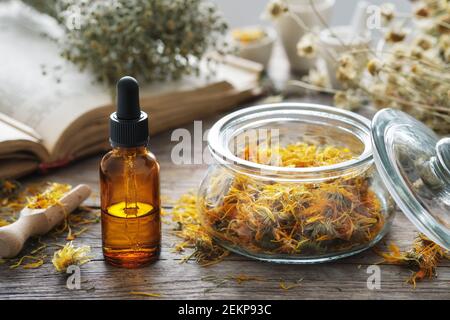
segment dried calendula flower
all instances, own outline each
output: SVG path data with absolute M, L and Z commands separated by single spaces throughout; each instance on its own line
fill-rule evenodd
M 0 219 L 0 227 L 2 227 L 10 224 L 11 222 L 8 221 L 8 220 L 1 218 Z
M 248 254 L 277 255 L 317 255 L 347 250 L 372 241 L 384 226 L 385 222 L 382 205 L 378 197 L 370 187 L 369 180 L 364 174 L 357 177 L 341 178 L 319 183 L 294 183 L 266 180 L 241 174 L 232 174 L 225 170 L 219 170 L 208 180 L 208 192 L 202 193 L 197 200 L 205 230 L 222 244 Z M 300 168 L 325 166 L 352 160 L 355 155 L 348 148 L 326 145 L 307 144 L 302 142 L 273 149 L 272 153 L 278 154 L 281 161 L 280 166 Z M 251 151 L 247 145 L 238 155 L 245 160 L 255 162 L 259 159 L 258 153 L 269 153 L 260 145 Z
M 19 182 L 13 180 L 1 179 L 0 180 L 0 199 L 5 198 L 9 198 L 15 196 L 20 189 L 21 186 Z
M 256 276 L 252 276 L 244 274 L 240 274 L 233 276 L 229 276 L 229 278 L 234 280 L 239 284 L 250 281 L 263 281 L 263 278 Z
M 274 148 L 273 150 L 260 147 L 258 151 L 261 153 L 270 153 L 275 154 L 280 158 L 281 162 L 279 165 L 285 167 L 294 167 L 298 168 L 305 167 L 318 167 L 347 161 L 353 158 L 353 153 L 347 148 L 339 148 L 332 146 L 319 147 L 316 145 L 301 142 L 294 144 L 290 144 L 282 148 Z M 265 162 L 257 161 L 262 158 L 260 156 L 255 157 L 247 145 L 244 151 L 244 156 L 246 160 L 255 161 L 262 164 Z
M 65 272 L 69 266 L 74 265 L 82 265 L 90 261 L 91 257 L 89 256 L 90 250 L 91 250 L 89 246 L 74 247 L 72 242 L 69 242 L 61 249 L 55 252 L 53 257 L 52 262 L 57 272 Z
M 303 279 L 300 279 L 292 283 L 289 283 L 283 280 L 280 281 L 279 285 L 281 289 L 286 290 L 290 290 L 294 288 L 302 286 L 301 285 L 301 281 L 302 283 Z
M 71 186 L 67 184 L 51 183 L 47 189 L 42 193 L 40 193 L 30 198 L 28 198 L 28 202 L 27 207 L 31 209 L 44 209 L 52 206 L 58 204 L 60 199 L 71 189 Z
M 197 209 L 197 197 L 191 193 L 189 193 L 182 196 L 176 203 L 171 213 L 173 222 L 177 223 L 177 227 L 174 231 L 175 235 L 184 240 L 177 244 L 174 249 L 177 252 L 182 252 L 187 248 L 194 249 L 193 253 L 183 259 L 183 261 L 187 261 L 193 257 L 201 266 L 207 266 L 219 262 L 230 253 L 215 243 L 210 235 L 202 225 L 198 210 Z
M 46 256 L 25 255 L 20 258 L 15 263 L 10 266 L 10 269 L 15 269 L 21 266 L 22 266 L 23 269 L 34 269 L 38 268 L 44 264 L 44 259 Z M 34 261 L 25 264 L 23 263 L 27 260 L 29 260 Z
M 162 297 L 162 294 L 149 292 L 132 291 L 131 290 L 130 295 L 134 295 L 148 297 Z
M 407 282 L 416 287 L 416 282 L 427 278 L 431 278 L 436 275 L 436 269 L 439 263 L 444 259 L 450 259 L 449 252 L 444 249 L 429 239 L 424 234 L 419 234 L 415 240 L 412 247 L 409 251 L 403 252 L 394 244 L 390 244 L 388 248 L 390 252 L 383 252 L 375 251 L 380 255 L 389 263 L 404 264 L 416 270 L 414 272 Z

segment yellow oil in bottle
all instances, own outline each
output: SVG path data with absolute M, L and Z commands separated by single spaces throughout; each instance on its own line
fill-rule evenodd
M 131 209 L 127 208 L 125 202 L 120 202 L 109 206 L 106 211 L 102 211 L 102 220 L 104 249 L 104 254 L 109 263 L 118 266 L 132 268 L 144 265 L 157 258 L 159 253 L 160 237 L 160 210 L 147 203 L 137 202 L 135 208 Z

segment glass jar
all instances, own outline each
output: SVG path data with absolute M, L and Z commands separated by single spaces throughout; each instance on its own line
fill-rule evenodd
M 261 260 L 284 263 L 317 263 L 350 256 L 371 247 L 383 237 L 389 229 L 396 208 L 374 165 L 369 120 L 355 113 L 325 106 L 302 103 L 281 103 L 247 108 L 233 113 L 219 120 L 211 129 L 208 136 L 208 144 L 213 160 L 199 189 L 198 204 L 202 222 L 208 231 L 219 244 L 233 252 Z M 350 151 L 354 156 L 341 162 L 312 167 L 288 167 L 279 165 L 279 158 L 270 156 L 262 162 L 259 158 L 263 156 L 256 152 L 257 159 L 249 158 L 248 154 L 252 146 L 270 146 L 267 150 L 297 143 L 302 143 L 319 147 L 334 146 Z

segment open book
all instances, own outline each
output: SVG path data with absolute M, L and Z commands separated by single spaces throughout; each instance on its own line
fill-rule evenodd
M 45 169 L 66 164 L 72 160 L 110 148 L 108 141 L 108 115 L 115 110 L 110 89 L 94 81 L 94 76 L 87 71 L 81 72 L 76 66 L 60 58 L 58 45 L 44 34 L 57 38 L 64 35 L 59 25 L 50 17 L 39 13 L 16 0 L 0 4 L 0 178 L 21 176 L 39 169 Z M 159 132 L 234 106 L 259 94 L 258 82 L 261 69 L 260 65 L 228 56 L 217 66 L 215 74 L 184 78 L 179 81 L 141 86 L 141 108 L 149 114 L 151 134 Z

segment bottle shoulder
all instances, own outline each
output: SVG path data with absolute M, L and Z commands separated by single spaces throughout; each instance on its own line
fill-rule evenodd
M 117 150 L 112 150 L 106 153 L 102 158 L 100 162 L 100 171 L 105 172 L 109 171 L 111 172 L 116 171 L 120 171 L 125 165 L 128 161 L 132 160 L 136 168 L 140 170 L 145 170 L 146 168 L 150 170 L 157 168 L 159 171 L 159 164 L 154 154 L 147 149 L 146 150 L 138 153 L 134 153 L 130 154 L 127 153 L 117 152 Z

